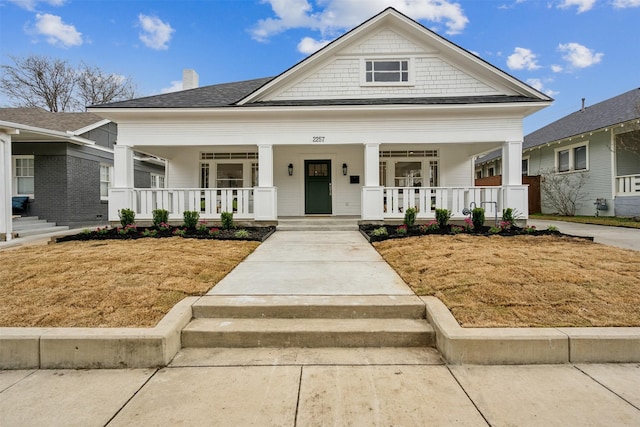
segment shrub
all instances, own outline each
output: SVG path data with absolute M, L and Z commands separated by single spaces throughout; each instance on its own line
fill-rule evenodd
M 247 230 L 243 229 L 238 229 L 234 234 L 235 237 L 238 238 L 247 238 L 249 237 L 249 233 Z
M 474 230 L 478 231 L 484 226 L 485 218 L 485 209 L 483 208 L 474 208 L 472 211 L 472 222 Z
M 563 216 L 575 216 L 576 212 L 583 204 L 587 197 L 587 194 L 584 188 L 589 178 L 589 172 L 557 173 L 553 170 L 549 170 L 541 172 L 541 193 L 543 200 L 543 204 L 548 206 Z
M 118 234 L 123 235 L 133 234 L 137 231 L 137 227 L 133 224 L 129 224 L 125 226 L 117 229 Z
M 151 229 L 146 229 L 140 234 L 144 237 L 154 237 L 157 235 L 158 231 L 159 230 Z
M 462 232 L 465 231 L 465 227 L 454 225 L 452 225 L 451 228 L 451 233 L 454 234 L 454 235 Z
M 515 223 L 514 212 L 512 208 L 505 208 L 507 209 L 503 209 L 502 216 L 502 220 L 509 223 L 512 225 L 516 224 Z
M 449 220 L 451 216 L 451 212 L 449 210 L 445 209 L 436 209 L 435 213 L 436 217 L 436 220 L 438 224 L 438 227 L 443 230 L 446 229 Z
M 218 228 L 214 227 L 210 229 L 209 228 L 208 234 L 213 237 L 215 237 L 219 235 L 220 234 L 220 230 Z
M 534 233 L 536 231 L 536 227 L 534 226 L 526 226 L 523 230 L 525 233 L 530 234 Z
M 553 232 L 557 232 L 559 231 L 557 227 L 552 225 L 550 226 L 548 226 L 547 231 Z
M 187 211 L 183 212 L 184 226 L 189 229 L 194 229 L 196 226 L 198 222 L 199 218 L 199 212 L 195 211 Z
M 135 218 L 135 213 L 132 209 L 124 209 L 118 210 L 118 213 L 122 227 L 126 227 L 126 226 L 134 224 Z
M 205 221 L 199 221 L 199 222 L 196 228 L 198 232 L 206 232 L 208 231 L 207 222 Z
M 407 227 L 411 227 L 414 225 L 417 213 L 417 209 L 415 208 L 407 208 L 405 212 L 404 219 L 404 223 Z
M 489 228 L 489 233 L 492 234 L 497 234 L 501 232 L 503 230 L 499 227 L 494 227 L 496 226 Z
M 175 236 L 179 236 L 184 237 L 186 234 L 186 229 L 177 228 L 173 230 L 172 234 Z
M 168 217 L 169 213 L 167 210 L 163 209 L 156 209 L 152 211 L 153 221 L 153 225 L 157 227 L 164 223 L 168 223 Z
M 230 229 L 234 228 L 233 213 L 231 212 L 222 212 L 221 215 L 221 220 L 222 228 L 225 229 Z
M 378 237 L 387 236 L 388 234 L 386 227 L 383 227 L 385 226 L 374 229 L 372 232 L 372 236 Z
M 421 234 L 426 234 L 431 231 L 435 231 L 439 229 L 438 224 L 435 220 L 431 221 L 427 224 L 423 224 L 418 227 Z
M 401 225 L 396 228 L 396 233 L 400 235 L 406 235 L 408 231 L 407 225 L 405 224 Z

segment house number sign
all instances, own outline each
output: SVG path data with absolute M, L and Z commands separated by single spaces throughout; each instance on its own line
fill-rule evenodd
M 312 142 L 315 143 L 323 143 L 325 141 L 325 137 L 323 136 L 313 136 L 312 138 Z

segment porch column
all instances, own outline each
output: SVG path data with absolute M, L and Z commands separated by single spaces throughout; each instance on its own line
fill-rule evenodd
M 502 209 L 508 208 L 512 208 L 518 213 L 520 218 L 524 219 L 528 219 L 528 187 L 522 185 L 522 141 L 508 141 L 503 144 L 502 151 L 502 186 L 503 190 Z
M 258 221 L 272 221 L 277 219 L 277 190 L 273 185 L 273 148 L 272 144 L 258 144 L 258 170 L 259 180 L 258 187 L 254 188 L 254 219 Z
M 364 186 L 362 187 L 361 204 L 361 216 L 363 220 L 384 220 L 384 188 L 380 186 L 379 167 L 379 143 L 366 143 L 364 149 Z
M 123 209 L 131 209 L 136 210 L 133 201 L 134 175 L 134 154 L 133 149 L 129 146 L 116 144 L 114 147 L 114 170 L 112 187 L 109 190 L 109 221 L 119 221 L 118 210 Z
M 12 192 L 12 175 L 11 152 L 11 135 L 6 131 L 0 129 L 0 170 L 3 172 L 0 172 L 0 240 L 10 241 L 12 237 L 12 206 L 11 202 Z

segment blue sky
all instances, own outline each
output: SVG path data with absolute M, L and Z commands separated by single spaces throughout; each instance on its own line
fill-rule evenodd
M 490 63 L 555 98 L 553 106 L 525 119 L 525 134 L 579 109 L 583 96 L 590 105 L 640 86 L 640 0 L 180 0 L 0 0 L 0 64 L 11 63 L 10 56 L 44 55 L 64 59 L 75 65 L 82 61 L 108 72 L 129 76 L 136 82 L 140 95 L 153 95 L 171 90 L 181 81 L 183 68 L 194 68 L 200 76 L 200 86 L 277 75 L 301 60 L 318 48 L 391 5 L 453 42 L 477 54 Z M 7 100 L 0 97 L 0 105 L 8 106 Z

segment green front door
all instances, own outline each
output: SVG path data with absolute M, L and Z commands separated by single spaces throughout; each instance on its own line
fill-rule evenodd
M 331 165 L 331 160 L 305 160 L 305 214 L 332 214 Z

